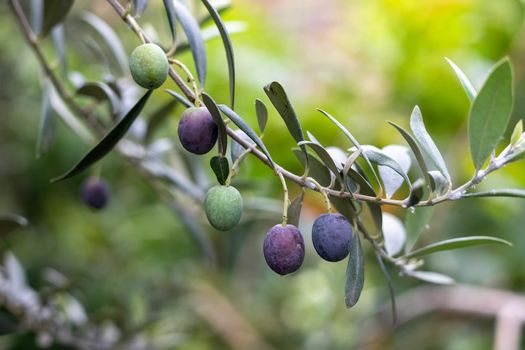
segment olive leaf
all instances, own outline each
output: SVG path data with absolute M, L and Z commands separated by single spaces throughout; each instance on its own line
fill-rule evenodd
M 108 84 L 101 82 L 91 82 L 83 85 L 78 89 L 77 88 L 76 94 L 79 95 L 91 97 L 101 102 L 108 101 L 113 115 L 117 115 L 120 109 L 120 102 L 119 98 L 114 91 Z
M 364 260 L 358 231 L 353 234 L 350 250 L 346 272 L 345 293 L 345 302 L 347 307 L 350 308 L 358 302 L 364 285 Z
M 264 134 L 268 118 L 268 113 L 267 109 L 265 105 L 261 100 L 257 99 L 255 101 L 255 107 L 257 118 L 259 129 L 261 134 Z
M 212 97 L 205 93 L 203 93 L 202 96 L 203 101 L 206 107 L 210 113 L 214 121 L 218 128 L 218 147 L 220 156 L 224 157 L 226 155 L 227 147 L 227 134 L 225 125 L 218 107 Z
M 512 246 L 512 243 L 502 239 L 494 237 L 488 236 L 470 236 L 466 237 L 463 237 L 446 240 L 434 243 L 423 247 L 408 253 L 403 256 L 408 259 L 408 258 L 419 257 L 431 254 L 436 252 L 464 248 L 478 245 L 487 244 L 501 244 L 505 245 Z
M 490 155 L 495 149 L 506 129 L 510 118 L 513 106 L 512 68 L 509 60 L 506 58 L 501 61 L 494 67 L 479 93 L 473 102 L 468 119 L 468 127 L 469 141 L 472 159 L 476 170 L 479 170 Z
M 250 137 L 266 156 L 271 166 L 274 167 L 273 161 L 269 153 L 261 139 L 257 135 L 251 127 L 237 114 L 227 106 L 222 104 L 218 106 L 220 111 L 226 115 L 232 122 Z
M 172 43 L 174 44 L 176 41 L 177 32 L 176 17 L 175 9 L 173 4 L 173 0 L 163 0 L 163 2 L 168 20 L 172 37 Z
M 148 0 L 133 0 L 134 16 L 138 18 L 139 17 L 144 13 L 148 4 Z
M 235 71 L 234 54 L 232 44 L 226 27 L 222 20 L 220 15 L 216 9 L 212 6 L 208 0 L 201 0 L 204 5 L 208 11 L 216 26 L 219 31 L 223 44 L 225 50 L 228 68 L 229 76 L 230 101 L 230 105 L 232 110 L 234 109 L 235 95 Z
M 193 106 L 194 105 L 183 96 L 177 92 L 172 90 L 166 89 L 165 91 L 169 94 L 173 96 L 173 97 L 187 108 L 189 108 Z
M 304 135 L 302 129 L 295 111 L 284 89 L 280 83 L 274 81 L 263 88 L 275 108 L 284 121 L 288 130 L 297 143 L 304 141 Z M 299 145 L 305 156 L 308 165 L 308 157 L 305 145 Z
M 423 281 L 436 284 L 447 285 L 453 284 L 455 283 L 454 279 L 446 275 L 434 272 L 426 271 L 406 271 L 405 274 Z
M 103 39 L 107 47 L 111 52 L 120 72 L 125 73 L 127 72 L 128 62 L 127 56 L 121 41 L 120 41 L 119 37 L 111 27 L 103 20 L 97 16 L 92 13 L 88 12 L 84 12 L 81 17 L 83 21 L 91 26 L 99 35 L 101 39 Z M 52 1 L 45 1 L 48 2 L 54 2 Z
M 53 182 L 61 181 L 74 176 L 82 172 L 109 153 L 122 138 L 129 129 L 144 107 L 150 96 L 153 90 L 148 90 L 145 94 L 135 105 L 103 138 L 100 142 L 96 145 L 74 166 L 64 174 L 51 180 Z
M 298 227 L 300 219 L 301 209 L 303 204 L 304 196 L 304 190 L 301 190 L 301 192 L 291 203 L 288 208 L 287 213 L 288 224 L 294 225 L 294 226 Z
M 417 241 L 420 236 L 427 227 L 431 217 L 433 213 L 433 207 L 417 207 L 407 211 L 406 215 L 404 219 L 404 223 L 406 230 L 406 249 L 411 250 L 414 245 Z
M 378 261 L 380 268 L 387 283 L 388 291 L 389 289 L 389 294 L 391 301 L 392 318 L 393 324 L 396 324 L 397 318 L 397 310 L 395 297 L 395 293 L 393 285 L 392 279 L 386 267 L 382 258 L 379 254 L 380 253 L 375 252 L 375 255 Z
M 446 62 L 447 61 L 454 71 L 460 82 L 470 101 L 474 100 L 477 94 L 476 90 L 470 81 L 460 68 L 451 60 L 445 57 Z
M 451 179 L 445 162 L 440 152 L 425 127 L 421 112 L 418 106 L 415 106 L 412 112 L 410 120 L 410 127 L 415 137 L 415 139 L 424 155 L 426 160 L 436 168 L 446 179 L 450 183 Z
M 389 167 L 382 165 L 378 165 L 378 169 L 379 175 L 383 183 L 385 190 L 385 194 L 387 198 L 391 198 L 394 194 L 401 186 L 405 181 L 403 177 Z M 405 174 L 409 172 L 411 165 L 410 149 L 408 147 L 400 145 L 388 145 L 383 148 L 382 152 L 394 159 L 398 163 Z
M 384 239 L 384 243 L 386 251 L 390 256 L 395 256 L 401 252 L 405 244 L 407 235 L 406 234 L 406 230 L 401 220 L 400 220 L 395 216 L 389 213 L 383 213 L 382 226 L 382 230 Z
M 198 22 L 196 20 L 185 5 L 177 0 L 171 0 L 175 11 L 175 14 L 186 36 L 191 49 L 197 75 L 201 89 L 203 88 L 205 83 L 207 66 L 206 59 L 206 51 L 203 38 L 201 34 Z
M 339 121 L 334 117 L 327 112 L 321 109 L 316 109 L 326 117 L 344 133 L 345 135 L 358 150 L 361 150 L 361 146 L 357 140 Z M 365 160 L 370 170 L 374 176 L 374 178 L 380 189 L 382 191 L 381 183 L 376 173 L 376 172 L 367 156 L 362 152 L 360 152 L 359 155 L 362 156 Z
M 340 173 L 338 168 L 330 155 L 324 147 L 317 143 L 309 141 L 302 141 L 298 143 L 299 146 L 306 145 L 310 147 L 319 157 L 325 165 L 334 175 L 341 184 L 343 180 Z
M 391 169 L 401 176 L 409 188 L 410 192 L 412 186 L 407 174 L 398 162 L 387 154 L 379 149 L 373 146 L 367 145 L 362 145 L 362 150 L 363 154 L 373 163 L 378 165 L 385 166 Z M 384 181 L 383 183 L 386 187 Z
M 70 10 L 73 5 L 74 1 L 72 0 L 58 0 L 48 1 L 43 0 L 43 15 L 41 27 L 39 34 L 40 37 L 44 37 L 48 35 L 55 26 L 63 21 L 66 17 Z
M 519 189 L 492 189 L 494 190 L 485 191 L 470 193 L 466 193 L 462 195 L 462 198 L 489 197 L 508 197 L 525 198 L 525 190 Z
M 401 127 L 394 123 L 389 121 L 388 123 L 398 130 L 398 131 L 404 138 L 408 144 L 415 156 L 420 169 L 425 179 L 426 184 L 430 187 L 430 183 L 431 181 L 429 173 L 428 175 L 428 170 L 423 154 L 418 144 L 414 138 L 406 131 Z
M 228 159 L 224 157 L 220 156 L 213 156 L 210 161 L 210 165 L 215 174 L 217 178 L 217 180 L 221 185 L 225 185 L 225 182 L 228 177 L 230 168 L 229 165 Z

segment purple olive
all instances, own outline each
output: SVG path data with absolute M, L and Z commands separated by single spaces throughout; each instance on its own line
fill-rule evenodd
M 191 107 L 183 112 L 178 127 L 178 133 L 180 141 L 183 147 L 188 151 L 195 154 L 204 154 L 210 151 L 214 146 L 216 142 L 218 134 L 218 130 L 217 126 L 213 120 L 211 115 L 207 108 L 203 107 Z
M 267 233 L 264 242 L 263 251 L 265 259 L 268 265 L 272 270 L 281 275 L 285 275 L 293 272 L 300 268 L 303 262 L 305 253 L 304 240 L 298 228 L 293 225 L 289 225 L 283 226 L 279 224 L 272 227 Z
M 328 261 L 334 262 L 342 260 L 348 255 L 352 236 L 352 229 L 350 224 L 346 218 L 340 214 L 323 214 L 318 217 L 313 224 L 312 233 L 312 239 L 314 247 L 320 257 Z
M 89 206 L 95 209 L 100 209 L 104 208 L 109 200 L 110 196 L 110 190 L 109 186 L 105 181 L 95 178 L 91 178 L 84 182 L 81 189 L 81 197 L 84 202 Z

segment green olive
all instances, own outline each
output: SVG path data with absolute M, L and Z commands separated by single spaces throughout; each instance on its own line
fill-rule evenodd
M 214 186 L 207 193 L 205 201 L 205 210 L 208 220 L 213 227 L 219 230 L 224 231 L 230 230 L 237 225 L 241 218 L 243 207 L 243 203 L 241 195 L 237 189 L 232 186 Z
M 169 64 L 166 56 L 163 50 L 156 44 L 149 43 L 138 46 L 134 49 L 130 57 L 129 62 L 131 74 L 137 84 L 146 89 L 155 89 L 159 87 L 164 83 L 168 76 Z

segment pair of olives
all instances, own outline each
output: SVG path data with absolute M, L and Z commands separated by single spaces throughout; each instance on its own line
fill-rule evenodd
M 298 228 L 293 225 L 288 225 L 284 226 L 279 224 L 271 228 L 267 233 L 264 241 L 263 250 L 264 256 L 268 265 L 272 270 L 281 275 L 285 275 L 293 272 L 300 268 L 303 262 L 305 253 L 304 240 Z M 351 226 L 345 217 L 340 214 L 323 214 L 316 219 L 313 225 L 312 232 L 312 239 L 314 247 L 319 256 L 325 260 L 332 262 L 340 261 L 346 257 L 349 253 L 352 236 L 352 230 Z

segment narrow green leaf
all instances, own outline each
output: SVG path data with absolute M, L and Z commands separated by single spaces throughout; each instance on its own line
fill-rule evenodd
M 462 195 L 462 198 L 489 197 L 508 197 L 525 198 L 525 190 L 519 189 L 493 189 L 493 190 L 478 192 L 470 193 L 466 193 Z
M 512 145 L 517 145 L 517 144 L 523 133 L 523 120 L 519 120 L 516 124 L 514 128 L 511 136 L 510 143 Z
M 65 25 L 61 24 L 54 27 L 51 33 L 54 46 L 58 59 L 60 68 L 60 72 L 61 76 L 64 80 L 67 79 L 67 60 L 65 48 L 65 41 L 64 26 Z
M 172 90 L 166 89 L 165 91 L 174 97 L 175 97 L 175 99 L 181 103 L 187 108 L 193 107 L 193 104 L 180 94 Z
M 287 215 L 288 220 L 288 224 L 294 225 L 294 226 L 298 227 L 300 219 L 301 210 L 304 198 L 304 190 L 302 190 L 300 194 L 292 201 L 288 208 Z
M 40 33 L 40 37 L 44 37 L 48 35 L 55 26 L 64 20 L 69 12 L 74 2 L 73 0 L 56 0 L 50 1 L 48 0 L 43 2 L 44 7 L 43 12 L 42 27 Z
M 227 30 L 222 20 L 220 15 L 216 9 L 212 6 L 208 0 L 201 0 L 204 5 L 208 11 L 216 26 L 220 33 L 221 38 L 223 42 L 227 60 L 229 76 L 230 100 L 230 105 L 232 110 L 234 109 L 235 95 L 235 71 L 234 54 L 232 44 Z
M 403 177 L 389 167 L 381 165 L 378 165 L 378 169 L 379 175 L 383 183 L 385 190 L 385 194 L 387 198 L 391 198 L 402 185 L 405 181 Z M 410 150 L 408 147 L 400 145 L 389 145 L 384 147 L 381 151 L 391 157 L 398 163 L 405 174 L 408 174 L 411 166 L 411 161 Z
M 261 139 L 257 135 L 251 127 L 237 114 L 227 106 L 223 104 L 219 105 L 219 109 L 236 125 L 250 137 L 266 156 L 272 168 L 274 165 L 273 161 L 269 153 Z
M 410 276 L 426 282 L 437 284 L 446 285 L 454 284 L 455 283 L 454 279 L 446 275 L 434 272 L 426 271 L 407 271 L 406 274 Z
M 153 90 L 148 90 L 146 93 L 134 106 L 103 138 L 100 142 L 96 145 L 74 166 L 66 173 L 56 178 L 52 179 L 52 182 L 61 181 L 74 176 L 82 172 L 94 163 L 102 158 L 113 149 L 126 133 L 142 110 L 150 96 Z
M 348 173 L 348 177 L 352 179 L 359 187 L 359 193 L 365 195 L 373 197 L 377 196 L 374 190 L 368 181 L 358 172 L 350 169 Z M 366 202 L 372 216 L 374 223 L 379 233 L 382 235 L 382 218 L 383 218 L 381 206 L 377 203 L 373 202 Z
M 232 138 L 231 141 L 230 150 L 230 154 L 232 162 L 235 162 L 241 155 L 246 149 L 246 148 Z M 255 144 L 252 139 L 247 136 L 242 130 L 235 130 L 236 134 L 240 135 L 242 139 L 249 143 L 247 144 L 253 145 Z
M 391 299 L 392 319 L 394 325 L 396 324 L 397 318 L 397 309 L 396 305 L 395 294 L 392 279 L 387 269 L 381 256 L 376 252 L 375 255 L 377 259 L 382 272 L 388 287 L 390 299 Z
M 257 118 L 259 129 L 261 134 L 263 134 L 265 130 L 268 118 L 268 113 L 267 109 L 265 105 L 261 100 L 257 99 L 255 101 L 255 107 Z
M 217 180 L 221 185 L 225 185 L 225 182 L 229 174 L 230 169 L 228 159 L 224 157 L 218 156 L 213 156 L 210 161 L 210 165 L 215 174 L 217 178 Z
M 109 102 L 110 107 L 112 115 L 117 115 L 120 109 L 120 101 L 118 96 L 110 86 L 105 83 L 101 82 L 92 82 L 82 85 L 76 92 L 76 94 L 79 95 L 91 97 L 101 102 Z
M 443 194 L 448 190 L 450 183 L 442 174 L 441 172 L 436 170 L 431 170 L 433 171 L 429 171 L 429 175 L 431 182 L 430 181 L 430 186 L 433 192 L 438 195 L 442 195 Z
M 39 36 L 42 30 L 43 14 L 44 3 L 43 5 L 44 0 L 31 0 L 30 2 L 31 24 L 32 29 L 34 33 L 38 36 Z
M 177 105 L 179 102 L 176 100 L 170 99 L 168 102 L 162 105 L 155 111 L 151 115 L 148 121 L 145 136 L 145 140 L 148 144 L 150 142 L 155 132 L 163 123 Z
M 385 249 L 389 256 L 393 256 L 397 255 L 402 251 L 406 241 L 406 230 L 402 222 L 395 216 L 389 213 L 383 213 L 382 228 Z
M 173 0 L 163 0 L 164 5 L 170 28 L 170 29 L 172 36 L 172 43 L 176 42 L 177 33 L 176 16 L 175 9 L 173 4 Z
M 340 129 L 356 148 L 360 150 L 361 146 L 357 140 L 339 121 L 327 112 L 321 109 L 316 109 L 320 112 L 325 116 Z M 365 160 L 371 171 L 374 176 L 375 180 L 379 187 L 382 192 L 381 183 L 370 161 L 366 155 L 362 151 L 360 154 Z
M 138 18 L 139 17 L 144 13 L 148 4 L 148 0 L 133 0 L 134 16 Z
M 301 127 L 294 109 L 284 89 L 280 83 L 274 81 L 263 88 L 272 103 L 284 121 L 290 133 L 294 139 L 298 142 L 304 141 L 304 136 Z
M 398 130 L 405 139 L 415 156 L 419 166 L 422 173 L 425 178 L 427 186 L 430 188 L 430 183 L 431 181 L 430 176 L 428 173 L 428 169 L 422 152 L 414 138 L 407 132 L 401 127 L 390 121 L 388 123 Z
M 364 260 L 358 231 L 353 234 L 352 240 L 346 273 L 345 294 L 345 302 L 347 307 L 350 308 L 358 302 L 364 285 Z
M 407 234 L 406 250 L 411 250 L 417 241 L 420 236 L 427 227 L 433 212 L 433 207 L 417 207 L 407 211 L 404 221 L 405 226 Z
M 243 32 L 245 31 L 247 27 L 245 23 L 241 21 L 225 21 L 224 24 L 226 29 L 230 36 L 233 34 Z M 215 38 L 220 37 L 220 33 L 218 29 L 214 26 L 215 27 L 208 27 L 201 30 L 201 34 L 205 42 Z M 178 43 L 177 42 L 177 47 L 176 54 L 180 54 L 191 49 L 187 41 L 183 41 Z
M 186 6 L 177 0 L 173 0 L 172 3 L 174 7 L 176 16 L 184 31 L 191 49 L 199 83 L 201 88 L 204 88 L 207 67 L 206 58 L 206 52 L 204 44 L 204 40 L 200 32 L 200 29 L 198 23 Z
M 280 83 L 274 81 L 263 88 L 275 108 L 284 121 L 288 130 L 297 143 L 304 141 L 304 135 L 296 113 L 284 89 Z M 306 157 L 306 158 L 308 164 L 308 158 L 306 148 L 304 145 L 299 146 L 303 151 Z
M 464 248 L 478 245 L 487 244 L 502 244 L 512 246 L 512 243 L 502 239 L 494 237 L 488 236 L 470 236 L 466 237 L 463 237 L 446 240 L 434 243 L 418 249 L 407 254 L 403 257 L 408 258 L 419 257 L 431 254 L 436 252 Z
M 306 145 L 310 147 L 319 157 L 324 164 L 335 176 L 338 181 L 342 184 L 342 178 L 338 168 L 330 155 L 323 146 L 317 143 L 309 141 L 303 141 L 298 143 L 299 146 Z
M 417 105 L 413 110 L 410 120 L 410 127 L 421 150 L 426 159 L 431 164 L 442 173 L 442 174 L 450 183 L 451 179 L 446 164 L 440 152 L 425 127 L 420 109 Z
M 218 107 L 214 100 L 208 94 L 204 93 L 202 95 L 203 102 L 210 113 L 215 123 L 218 127 L 218 145 L 219 153 L 223 158 L 226 154 L 228 141 L 227 136 L 226 127 L 225 125 Z
M 473 162 L 476 170 L 479 170 L 490 155 L 495 149 L 506 129 L 512 112 L 513 102 L 512 70 L 511 65 L 508 59 L 504 59 L 497 64 L 493 69 L 473 103 L 470 111 L 468 123 L 469 139 L 471 153 Z
M 393 170 L 402 177 L 405 182 L 408 186 L 411 192 L 411 183 L 406 173 L 398 162 L 387 154 L 379 149 L 373 146 L 367 145 L 362 145 L 362 151 L 371 162 L 381 166 L 385 166 Z
M 0 214 L 0 237 L 3 237 L 20 228 L 28 225 L 28 220 L 21 216 L 13 214 Z
M 331 175 L 329 169 L 316 157 L 311 153 L 308 155 L 309 163 L 309 176 L 313 177 L 313 178 L 323 186 L 329 186 L 331 182 Z M 295 155 L 303 166 L 306 167 L 306 158 L 303 151 L 299 148 L 293 148 L 292 150 Z
M 473 101 L 476 97 L 477 93 L 475 89 L 470 81 L 460 68 L 452 61 L 449 59 L 445 57 L 446 61 L 447 61 L 454 71 L 460 82 L 470 101 Z
M 54 119 L 53 112 L 50 102 L 50 83 L 46 81 L 44 85 L 43 97 L 42 106 L 42 111 L 37 142 L 36 153 L 36 157 L 39 158 L 43 155 L 47 153 L 50 149 L 54 141 L 56 132 L 56 127 Z
M 111 27 L 103 20 L 97 16 L 92 13 L 88 12 L 84 12 L 81 17 L 83 21 L 90 25 L 99 35 L 101 39 L 103 39 L 107 47 L 111 52 L 120 72 L 125 73 L 127 72 L 127 68 L 129 65 L 127 56 L 121 41 L 120 41 L 119 37 Z

